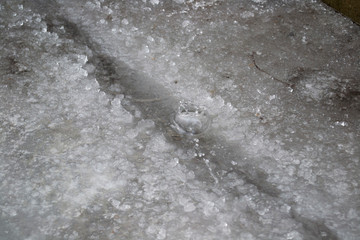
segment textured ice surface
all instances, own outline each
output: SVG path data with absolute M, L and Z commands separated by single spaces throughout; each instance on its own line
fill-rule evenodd
M 90 0 L 26 1 L 14 0 L 0 3 L 0 235 L 0 239 L 344 239 L 358 239 L 360 235 L 359 182 L 360 139 L 359 108 L 360 28 L 317 1 L 134 1 Z M 178 109 L 182 101 L 192 103 L 190 111 Z M 174 115 L 179 127 L 187 134 L 173 128 Z

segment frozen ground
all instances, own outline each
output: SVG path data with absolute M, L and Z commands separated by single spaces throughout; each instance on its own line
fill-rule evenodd
M 42 1 L 2 0 L 0 7 L 0 240 L 31 239 L 273 239 L 301 240 L 330 239 L 358 240 L 360 236 L 360 119 L 360 27 L 315 0 L 261 0 L 243 1 L 219 0 L 205 1 L 187 0 L 159 1 L 72 0 Z

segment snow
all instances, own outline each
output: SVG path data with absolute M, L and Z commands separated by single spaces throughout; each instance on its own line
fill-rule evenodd
M 360 235 L 359 183 L 360 135 L 359 113 L 360 27 L 318 1 L 234 1 L 230 0 L 200 1 L 139 1 L 87 0 L 27 1 L 13 0 L 0 2 L 0 239 L 358 239 Z

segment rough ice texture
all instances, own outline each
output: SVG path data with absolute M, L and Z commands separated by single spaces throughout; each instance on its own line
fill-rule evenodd
M 7 1 L 0 3 L 0 232 L 1 239 L 356 239 L 360 236 L 359 184 L 360 136 L 359 122 L 360 28 L 317 1 L 154 1 L 81 1 L 59 0 L 50 4 L 45 1 Z M 206 108 L 212 123 L 202 136 L 184 136 L 171 130 L 171 119 L 181 100 Z

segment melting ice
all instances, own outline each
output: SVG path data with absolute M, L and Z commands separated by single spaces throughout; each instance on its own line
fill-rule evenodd
M 360 239 L 359 163 L 360 28 L 319 1 L 267 1 L 197 0 L 155 1 L 71 0 L 41 1 L 4 0 L 0 5 L 0 239 L 276 239 Z
M 173 125 L 176 131 L 181 134 L 191 134 L 191 135 L 203 133 L 209 126 L 211 120 L 209 115 L 206 110 L 202 107 L 196 106 L 191 103 L 185 102 L 180 102 L 180 105 L 178 109 L 174 114 L 173 121 Z

